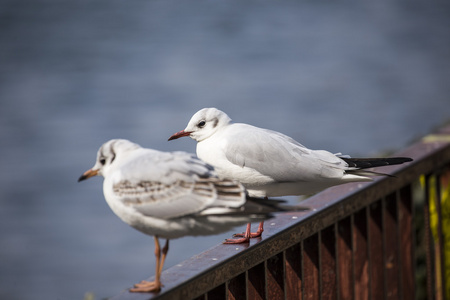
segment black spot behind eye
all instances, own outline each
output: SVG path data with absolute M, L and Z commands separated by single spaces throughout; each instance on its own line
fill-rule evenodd
M 201 128 L 205 126 L 206 122 L 205 121 L 201 121 L 196 125 L 200 128 Z
M 214 118 L 213 128 L 215 128 L 218 124 L 219 120 L 216 118 Z

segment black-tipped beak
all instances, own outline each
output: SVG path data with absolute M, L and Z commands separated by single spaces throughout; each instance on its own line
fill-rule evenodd
M 168 140 L 168 141 L 180 138 L 181 137 L 189 136 L 191 133 L 192 132 L 181 130 L 183 131 L 180 131 L 172 135 Z
M 78 182 L 82 181 L 94 176 L 98 175 L 98 170 L 94 170 L 90 169 L 91 170 L 86 171 L 83 175 L 79 177 Z

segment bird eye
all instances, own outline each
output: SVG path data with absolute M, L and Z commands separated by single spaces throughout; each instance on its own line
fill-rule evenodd
M 101 165 L 105 165 L 106 161 L 106 159 L 105 158 L 101 158 L 100 161 Z
M 200 128 L 204 127 L 206 123 L 206 122 L 202 120 L 202 121 L 199 122 L 197 126 Z

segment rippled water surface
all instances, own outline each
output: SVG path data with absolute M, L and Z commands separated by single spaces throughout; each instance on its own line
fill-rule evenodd
M 195 151 L 195 142 L 189 139 L 166 142 L 171 134 L 184 128 L 193 113 L 204 107 L 215 106 L 227 112 L 234 121 L 247 123 L 284 132 L 309 147 L 363 156 L 401 148 L 450 118 L 450 5 L 410 1 L 375 1 L 245 1 L 127 1 L 109 0 L 89 1 L 12 0 L 0 2 L 0 166 L 0 299 L 82 299 L 90 291 L 99 299 L 115 295 L 132 284 L 154 274 L 153 240 L 122 223 L 110 210 L 103 198 L 100 177 L 78 184 L 76 178 L 93 165 L 98 147 L 110 138 L 125 138 L 155 149 Z M 183 238 L 172 242 L 166 265 L 170 267 L 218 243 L 230 234 L 216 236 Z

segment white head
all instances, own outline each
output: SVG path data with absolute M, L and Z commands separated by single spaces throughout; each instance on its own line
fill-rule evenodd
M 169 139 L 170 140 L 176 139 L 185 136 L 189 136 L 193 139 L 199 142 L 208 138 L 213 135 L 216 131 L 225 126 L 231 123 L 231 119 L 229 118 L 227 114 L 215 108 L 203 108 L 193 115 L 185 129 L 172 135 Z
M 115 167 L 118 163 L 117 162 L 123 154 L 125 152 L 136 149 L 141 148 L 138 144 L 132 143 L 131 141 L 123 139 L 112 139 L 102 145 L 99 149 L 97 153 L 97 157 L 95 165 L 81 176 L 78 181 L 81 181 L 97 175 L 105 176 L 105 175 L 110 169 Z

